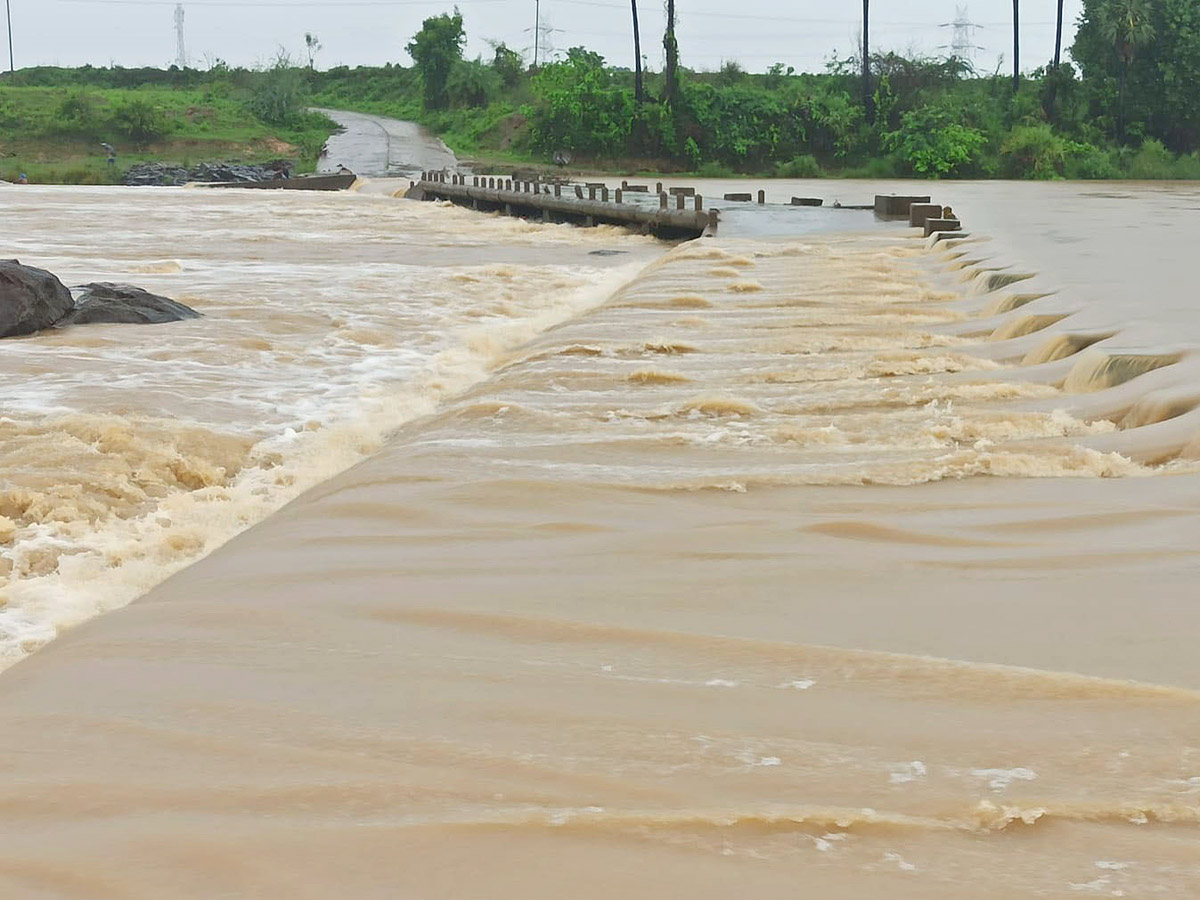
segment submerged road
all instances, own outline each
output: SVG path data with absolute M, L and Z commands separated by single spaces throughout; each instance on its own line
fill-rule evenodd
M 380 177 L 410 177 L 428 170 L 454 169 L 458 164 L 457 159 L 441 140 L 418 124 L 379 116 L 337 110 L 319 109 L 342 127 L 343 131 L 329 138 L 326 151 L 318 162 L 318 172 L 334 172 L 342 165 L 363 176 Z

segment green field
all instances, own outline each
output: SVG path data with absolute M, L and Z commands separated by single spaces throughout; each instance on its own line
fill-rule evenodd
M 33 183 L 75 183 L 98 184 L 119 182 L 124 170 L 139 162 L 153 161 L 190 165 L 208 161 L 260 162 L 282 158 L 296 159 L 300 172 L 313 169 L 321 147 L 336 126 L 324 116 L 296 111 L 274 123 L 264 121 L 247 98 L 229 86 L 216 83 L 205 86 L 177 88 L 162 86 L 115 88 L 89 85 L 23 86 L 0 84 L 0 179 L 12 181 L 25 172 Z M 118 165 L 109 166 L 101 141 L 115 146 Z

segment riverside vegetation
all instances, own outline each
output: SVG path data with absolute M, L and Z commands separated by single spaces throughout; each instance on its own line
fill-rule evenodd
M 327 137 L 337 128 L 326 116 L 306 111 L 303 102 L 308 91 L 303 72 L 285 60 L 265 71 L 251 71 L 218 65 L 209 70 L 93 68 L 30 68 L 0 80 L 0 179 L 13 181 L 24 172 L 36 183 L 116 183 L 128 167 L 139 162 L 158 161 L 185 165 L 218 159 L 254 163 L 286 157 L 296 160 L 299 172 L 311 170 Z M 109 167 L 101 141 L 116 146 L 119 166 Z
M 109 99 L 102 89 L 138 86 L 134 99 L 109 101 L 113 121 L 133 139 L 173 126 L 176 145 L 198 129 L 244 133 L 248 146 L 272 133 L 314 157 L 328 123 L 302 111 L 305 103 L 416 120 L 432 128 L 459 154 L 492 162 L 547 163 L 557 150 L 569 151 L 578 166 L 621 171 L 677 171 L 712 176 L 736 175 L 958 178 L 1200 178 L 1200 96 L 1191 87 L 1200 80 L 1200 7 L 1191 0 L 1086 0 L 1069 63 L 1049 64 L 1021 77 L 976 72 L 965 60 L 869 52 L 865 91 L 862 58 L 833 58 L 821 74 L 797 73 L 782 62 L 752 74 L 731 60 L 715 72 L 691 71 L 681 64 L 673 29 L 664 38 L 668 64 L 664 72 L 639 72 L 609 64 L 595 52 L 578 46 L 536 69 L 502 43 L 486 58 L 464 59 L 466 36 L 459 11 L 427 18 L 406 48 L 416 64 L 318 70 L 281 61 L 264 73 L 218 66 L 210 70 L 25 70 L 0 89 L 0 136 L 21 119 L 21 91 L 58 91 L 59 119 L 44 119 L 43 129 L 74 127 L 86 97 Z

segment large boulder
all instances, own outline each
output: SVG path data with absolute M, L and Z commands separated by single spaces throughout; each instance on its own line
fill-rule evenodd
M 0 338 L 29 334 L 52 326 L 57 323 L 74 308 L 71 292 L 54 275 L 44 270 L 20 264 L 17 260 L 0 260 Z
M 57 324 L 63 325 L 111 323 L 124 324 L 158 324 L 202 317 L 200 313 L 183 304 L 162 296 L 153 294 L 137 287 L 110 283 L 92 283 L 74 289 L 76 306 Z

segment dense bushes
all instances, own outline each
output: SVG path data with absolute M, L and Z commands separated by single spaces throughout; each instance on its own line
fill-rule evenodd
M 577 48 L 569 52 L 565 61 L 544 66 L 533 78 L 533 89 L 540 102 L 528 108 L 532 147 L 548 155 L 559 149 L 604 156 L 618 156 L 626 153 L 633 130 L 635 107 L 633 92 L 614 85 L 612 75 L 603 67 L 603 60 L 596 55 Z
M 912 174 L 925 177 L 962 176 L 974 174 L 980 152 L 987 143 L 987 137 L 978 129 L 961 124 L 953 112 L 948 109 L 923 107 L 902 114 L 900 128 L 886 135 L 884 141 L 886 149 L 893 151 L 898 161 Z

